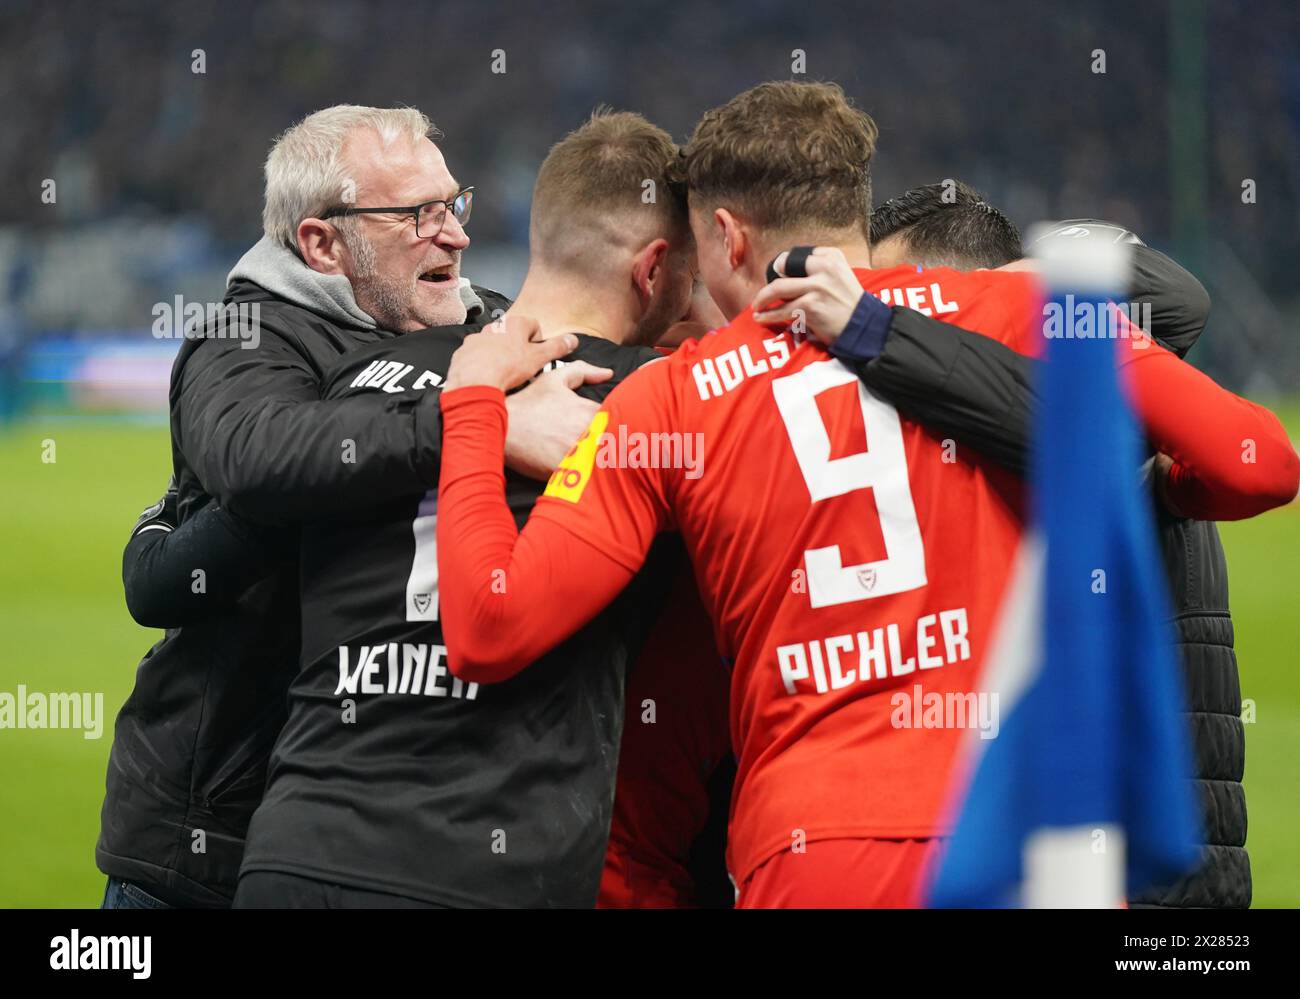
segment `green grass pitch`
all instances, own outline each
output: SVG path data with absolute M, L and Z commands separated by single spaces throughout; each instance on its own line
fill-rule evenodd
M 98 906 L 104 883 L 93 862 L 113 719 L 131 688 L 136 664 L 158 634 L 134 625 L 124 608 L 120 577 L 121 549 L 138 513 L 160 495 L 170 471 L 170 451 L 164 427 L 32 419 L 0 432 L 0 628 L 5 648 L 0 663 L 0 691 L 101 691 L 104 695 L 104 732 L 94 741 L 75 731 L 2 729 L 0 737 L 0 906 Z M 1254 702 L 1255 721 L 1248 726 L 1247 785 L 1256 906 L 1300 906 L 1300 853 L 1293 833 L 1300 825 L 1295 763 L 1300 754 L 1300 682 L 1296 680 L 1297 599 L 1296 566 L 1300 564 L 1300 507 L 1293 505 L 1253 521 L 1222 526 L 1231 572 L 1231 594 L 1245 697 Z M 1300 431 L 1300 400 L 1282 414 L 1294 436 Z M 55 462 L 42 462 L 46 441 L 54 441 Z

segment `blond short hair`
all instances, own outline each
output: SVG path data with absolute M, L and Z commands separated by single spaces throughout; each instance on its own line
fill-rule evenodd
M 537 259 L 551 266 L 581 266 L 579 259 L 601 253 L 601 247 L 622 237 L 634 242 L 652 233 L 675 239 L 688 231 L 679 150 L 669 134 L 637 113 L 597 108 L 588 121 L 553 146 L 540 169 L 534 190 L 530 227 L 530 250 Z

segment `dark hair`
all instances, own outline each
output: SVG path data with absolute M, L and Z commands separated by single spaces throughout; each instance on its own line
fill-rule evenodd
M 947 180 L 911 189 L 877 207 L 871 217 L 870 238 L 873 245 L 891 236 L 899 235 L 906 241 L 912 262 L 932 267 L 945 266 L 963 269 L 998 267 L 1023 256 L 1021 237 L 1017 228 L 1005 214 L 987 202 L 980 193 L 961 181 Z

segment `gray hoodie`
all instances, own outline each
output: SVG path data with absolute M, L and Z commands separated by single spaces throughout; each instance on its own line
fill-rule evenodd
M 277 297 L 317 313 L 335 322 L 365 329 L 377 329 L 376 321 L 356 304 L 350 281 L 342 275 L 326 275 L 311 269 L 294 251 L 264 235 L 257 243 L 240 258 L 228 276 L 227 284 L 239 279 L 251 281 Z M 468 279 L 461 277 L 458 290 L 467 310 L 467 322 L 473 319 L 485 307 Z

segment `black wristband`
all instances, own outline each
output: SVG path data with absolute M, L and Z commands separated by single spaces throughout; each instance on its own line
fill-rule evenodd
M 781 275 L 776 271 L 775 264 L 779 254 L 769 262 L 766 272 L 766 276 L 769 283 L 776 280 L 782 276 L 799 278 L 807 276 L 806 261 L 816 247 L 810 246 L 796 246 L 789 249 L 785 269 L 785 274 Z

